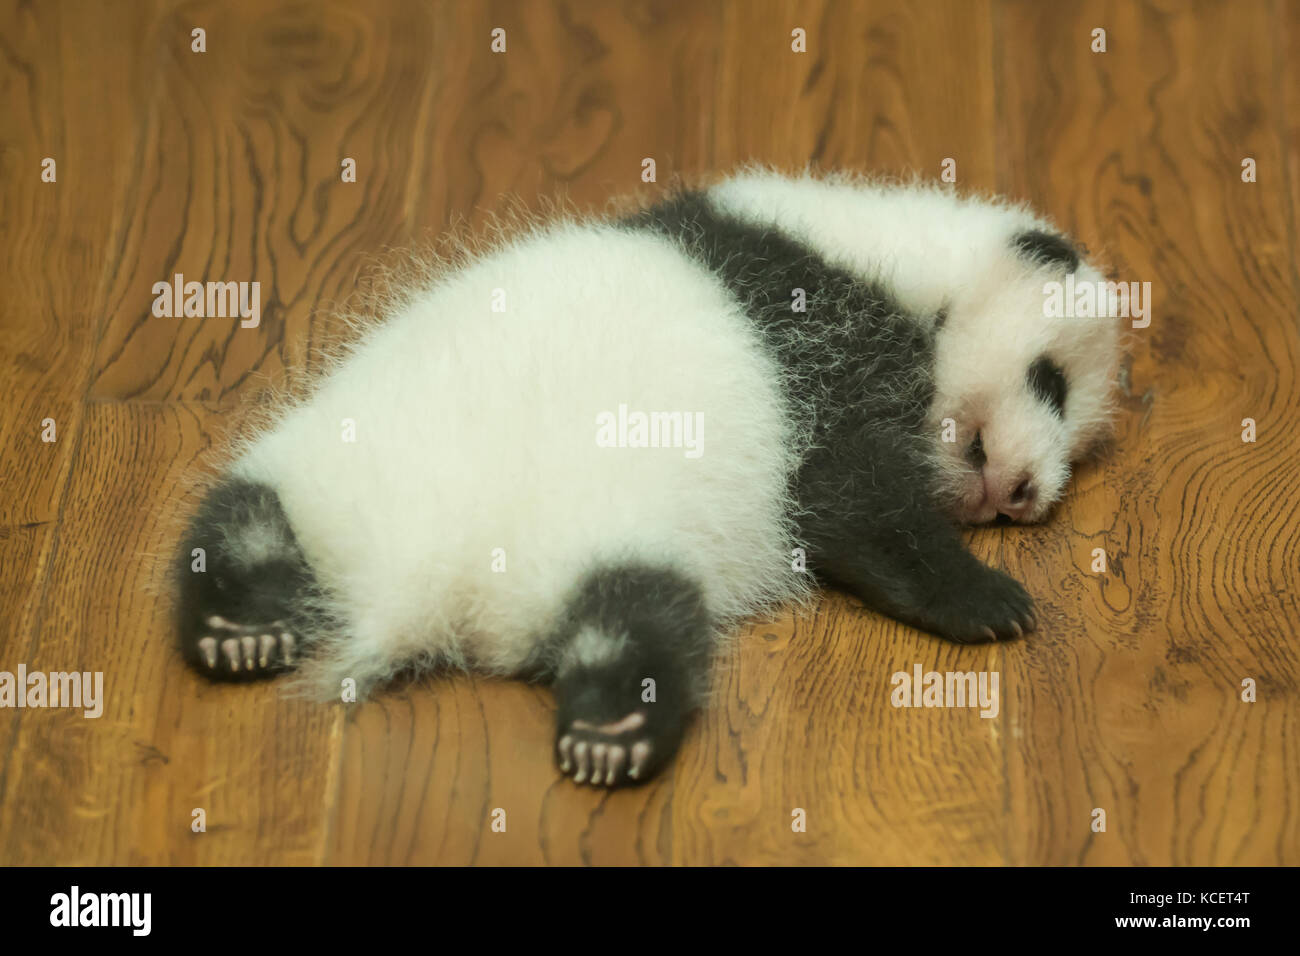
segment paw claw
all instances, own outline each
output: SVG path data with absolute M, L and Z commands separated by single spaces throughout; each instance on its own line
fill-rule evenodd
M 589 746 L 586 741 L 579 741 L 574 748 L 574 755 L 578 769 L 574 776 L 574 782 L 580 784 L 586 781 L 589 767 L 588 760 L 588 752 Z
M 645 735 L 651 720 L 645 712 L 635 711 L 621 719 L 600 723 L 580 719 L 574 720 L 561 732 L 556 745 L 559 769 L 577 784 L 589 783 L 596 787 L 613 787 L 649 776 L 654 745 Z
M 229 667 L 232 672 L 238 672 L 240 668 L 239 651 L 240 653 L 239 642 L 233 638 L 227 638 L 221 642 L 221 649 Z
M 625 757 L 625 751 L 623 747 L 619 745 L 611 745 L 609 755 L 606 776 L 606 786 L 617 781 L 617 777 L 622 768 Z
M 209 615 L 203 623 L 213 630 L 205 632 L 202 628 L 195 634 L 192 660 L 199 671 L 212 672 L 215 679 L 229 678 L 232 674 L 236 680 L 272 676 L 292 663 L 297 642 L 292 634 L 283 628 L 283 622 L 277 621 L 271 624 L 241 625 L 218 615 Z
M 638 741 L 633 746 L 631 752 L 631 766 L 629 770 L 629 776 L 635 779 L 639 777 L 645 766 L 650 755 L 650 746 L 648 742 L 644 741 Z
M 204 637 L 198 643 L 199 648 L 209 669 L 215 669 L 217 662 L 217 642 L 215 638 L 211 637 Z

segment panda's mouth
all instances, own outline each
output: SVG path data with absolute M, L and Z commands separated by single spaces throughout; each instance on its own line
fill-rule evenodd
M 963 477 L 963 486 L 958 495 L 955 511 L 956 517 L 960 523 L 970 525 L 986 524 L 995 520 L 999 515 L 989 498 L 981 472 L 972 469 Z

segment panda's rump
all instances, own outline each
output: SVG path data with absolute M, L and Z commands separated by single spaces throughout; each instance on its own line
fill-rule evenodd
M 789 568 L 788 486 L 795 462 L 778 373 L 740 307 L 712 275 L 662 239 L 609 227 L 570 225 L 518 242 L 449 277 L 374 331 L 305 404 L 292 410 L 250 446 L 236 471 L 276 488 L 306 556 L 350 623 L 356 652 L 392 658 L 431 655 L 507 673 L 522 664 L 538 631 L 548 626 L 579 576 L 594 566 L 631 557 L 674 566 L 699 579 L 712 612 L 725 619 L 800 595 L 802 584 Z M 659 415 L 661 447 L 637 447 L 637 414 Z

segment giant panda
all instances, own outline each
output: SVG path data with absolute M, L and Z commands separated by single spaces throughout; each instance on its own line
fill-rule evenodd
M 704 691 L 716 643 L 745 619 L 809 601 L 821 585 L 842 587 L 874 610 L 956 643 L 1017 638 L 1036 627 L 1033 601 L 1017 581 L 971 556 L 957 530 L 961 523 L 1041 521 L 1064 491 L 1072 465 L 1105 438 L 1120 347 L 1117 321 L 1047 316 L 1043 289 L 1056 280 L 1101 280 L 1072 243 L 1025 207 L 935 187 L 748 167 L 641 208 L 602 216 L 555 216 L 520 228 L 489 251 L 410 285 L 310 389 L 235 442 L 184 533 L 174 570 L 182 656 L 208 679 L 241 683 L 284 675 L 321 697 L 336 697 L 345 683 L 363 694 L 398 674 L 453 668 L 551 683 L 556 696 L 555 762 L 574 782 L 609 787 L 645 781 L 671 758 Z M 201 547 L 207 559 L 199 572 L 190 558 Z

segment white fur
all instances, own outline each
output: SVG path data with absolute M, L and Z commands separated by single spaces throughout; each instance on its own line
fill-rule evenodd
M 625 631 L 612 635 L 590 626 L 583 626 L 566 647 L 557 671 L 562 675 L 576 667 L 594 668 L 609 664 L 619 659 L 628 644 L 628 635 Z
M 253 568 L 268 561 L 279 559 L 292 559 L 292 553 L 280 532 L 277 528 L 250 522 L 231 523 L 223 529 L 225 551 L 243 563 L 246 567 Z
M 1031 263 L 1014 252 L 1011 238 L 1024 230 L 1058 230 L 1026 208 L 1000 200 L 960 195 L 944 186 L 884 184 L 848 175 L 795 177 L 755 168 L 713 186 L 709 194 L 717 207 L 749 222 L 774 225 L 847 270 L 883 284 L 907 310 L 927 317 L 946 307 L 948 315 L 937 342 L 932 424 L 948 497 L 958 518 L 975 524 L 995 518 L 998 497 L 1028 474 L 1039 491 L 1034 506 L 1021 520 L 1040 521 L 1064 492 L 1072 465 L 1107 432 L 1118 365 L 1120 328 L 1118 319 L 1045 318 L 1043 283 L 1064 278 L 1057 271 Z M 1070 386 L 1063 421 L 1033 396 L 1024 377 L 1029 366 L 1045 353 L 1064 369 Z M 989 460 L 982 475 L 965 460 L 964 453 L 978 432 Z M 1084 262 L 1076 278 L 1096 282 L 1102 274 Z M 944 419 L 955 422 L 956 442 L 941 441 Z
M 701 582 L 708 608 L 724 622 L 806 596 L 806 577 L 792 570 L 789 480 L 797 464 L 776 369 L 741 309 L 709 272 L 651 234 L 564 222 L 524 237 L 444 278 L 371 333 L 305 403 L 291 409 L 244 451 L 233 471 L 275 487 L 309 562 L 329 592 L 340 624 L 307 675 L 323 693 L 335 693 L 343 677 L 367 686 L 403 665 L 443 661 L 497 673 L 515 672 L 556 618 L 583 572 L 597 564 L 625 559 L 667 563 Z M 709 437 L 703 455 L 690 459 L 678 448 L 598 448 L 596 416 L 624 403 L 633 409 L 702 413 Z M 505 290 L 506 312 L 490 311 L 495 289 Z M 356 443 L 343 442 L 343 420 L 355 421 Z M 503 553 L 505 571 L 491 569 Z

